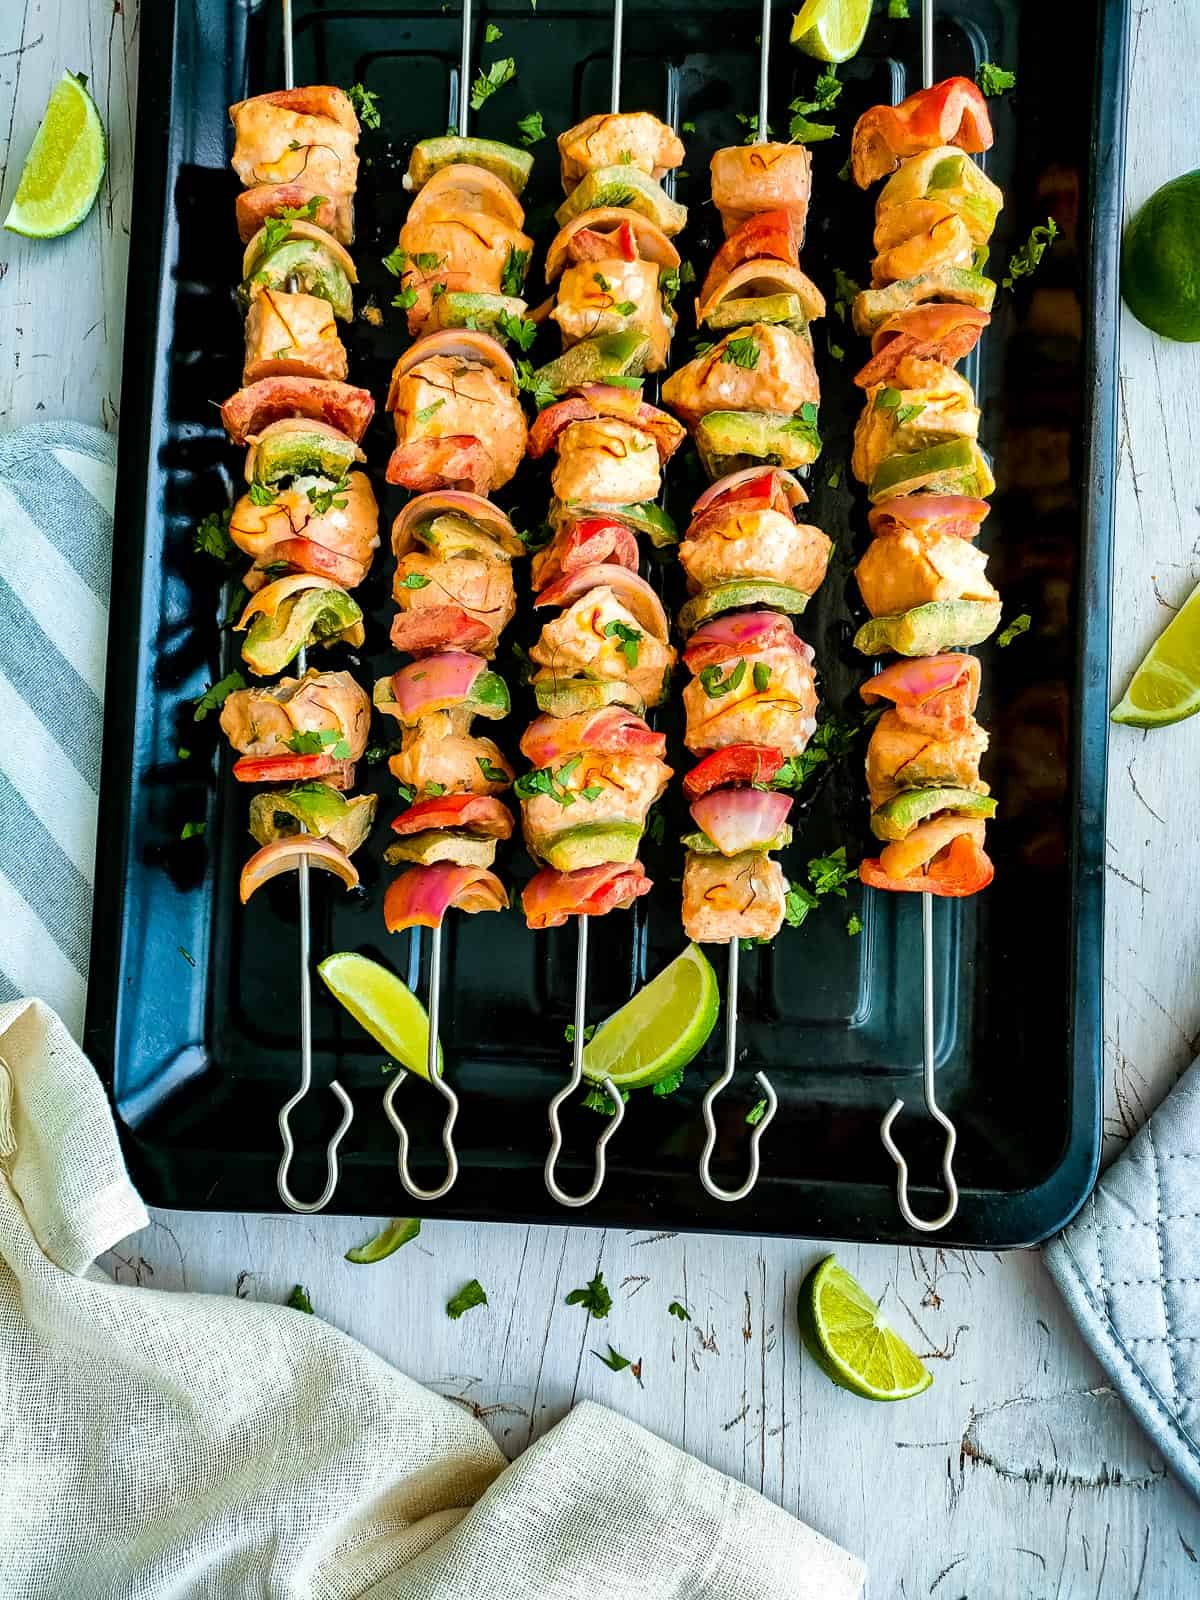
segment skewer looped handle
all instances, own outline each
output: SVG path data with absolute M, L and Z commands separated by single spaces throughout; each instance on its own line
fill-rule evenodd
M 726 1000 L 725 1056 L 723 1071 L 706 1092 L 702 1105 L 702 1114 L 706 1129 L 706 1141 L 699 1168 L 700 1181 L 706 1192 L 714 1199 L 732 1203 L 746 1198 L 757 1184 L 760 1173 L 760 1143 L 778 1108 L 778 1098 L 766 1074 L 758 1072 L 755 1079 L 767 1101 L 767 1108 L 751 1134 L 749 1151 L 750 1163 L 749 1173 L 744 1183 L 735 1190 L 725 1189 L 713 1179 L 710 1168 L 718 1137 L 713 1103 L 733 1079 L 737 1051 L 739 940 L 733 937 L 728 944 L 728 970 Z
M 429 987 L 427 1077 L 431 1085 L 446 1102 L 446 1115 L 442 1130 L 442 1145 L 447 1161 L 446 1177 L 440 1185 L 431 1189 L 423 1189 L 412 1179 L 408 1165 L 410 1139 L 405 1125 L 395 1110 L 394 1096 L 410 1074 L 400 1068 L 386 1091 L 383 1101 L 384 1111 L 398 1139 L 397 1171 L 402 1183 L 409 1196 L 422 1201 L 436 1201 L 449 1192 L 457 1180 L 459 1170 L 458 1157 L 453 1141 L 453 1132 L 460 1108 L 459 1098 L 439 1070 L 441 959 L 441 925 L 431 929 Z
M 568 1082 L 552 1099 L 548 1108 L 548 1118 L 552 1139 L 544 1170 L 545 1185 L 552 1198 L 561 1205 L 574 1209 L 589 1204 L 600 1192 L 606 1177 L 606 1147 L 623 1121 L 625 1105 L 620 1092 L 609 1076 L 603 1085 L 613 1106 L 613 1115 L 597 1139 L 594 1151 L 594 1174 L 592 1183 L 583 1195 L 571 1196 L 561 1188 L 556 1176 L 556 1166 L 562 1150 L 564 1138 L 559 1118 L 560 1109 L 582 1082 L 588 972 L 588 917 L 582 914 L 577 918 L 578 932 L 572 1073 Z
M 285 1103 L 278 1114 L 278 1125 L 284 1149 L 277 1173 L 277 1190 L 282 1201 L 293 1213 L 310 1214 L 323 1210 L 333 1196 L 340 1178 L 338 1153 L 339 1147 L 354 1118 L 353 1102 L 337 1080 L 331 1082 L 330 1087 L 342 1106 L 342 1119 L 326 1147 L 327 1176 L 325 1186 L 315 1201 L 303 1202 L 295 1198 L 290 1189 L 289 1170 L 296 1150 L 289 1123 L 290 1114 L 305 1097 L 311 1086 L 311 1074 L 305 1073 L 299 1088 Z
M 892 1126 L 904 1103 L 901 1099 L 895 1100 L 880 1123 L 880 1138 L 897 1168 L 897 1204 L 906 1222 L 914 1229 L 923 1232 L 935 1232 L 946 1226 L 954 1217 L 958 1209 L 959 1191 L 952 1167 L 957 1141 L 957 1131 L 954 1124 L 937 1104 L 935 1076 L 934 932 L 932 895 L 922 894 L 923 1006 L 923 1096 L 928 1113 L 945 1129 L 946 1137 L 942 1162 L 942 1175 L 948 1195 L 948 1205 L 939 1217 L 926 1222 L 915 1215 L 908 1200 L 908 1167 L 891 1134 Z

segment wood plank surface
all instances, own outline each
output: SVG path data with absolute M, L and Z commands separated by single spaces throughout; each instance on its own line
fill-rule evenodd
M 297 1281 L 306 1284 L 318 1313 L 482 1418 L 512 1456 L 585 1396 L 611 1404 L 752 1486 L 865 1557 L 872 1569 L 871 1595 L 1009 1600 L 1168 1600 L 1200 1592 L 1200 1509 L 1175 1483 L 1090 1360 L 1037 1256 L 842 1247 L 842 1262 L 885 1301 L 898 1328 L 932 1364 L 937 1382 L 918 1402 L 876 1409 L 834 1390 L 801 1353 L 793 1316 L 796 1288 L 820 1245 L 732 1238 L 434 1223 L 389 1263 L 366 1270 L 345 1263 L 343 1252 L 375 1231 L 369 1220 L 157 1213 L 148 1232 L 125 1243 L 107 1263 L 124 1280 L 282 1301 Z M 114 430 L 118 422 L 125 263 L 130 241 L 130 168 L 139 0 L 8 0 L 0 9 L 0 206 L 6 209 L 49 89 L 65 67 L 87 72 L 110 135 L 111 162 L 98 209 L 74 235 L 44 245 L 0 235 L 0 426 L 69 414 Z M 1200 756 L 1200 719 L 1164 734 L 1113 729 L 1110 757 L 1106 948 L 1106 1154 L 1115 1155 L 1200 1047 L 1200 861 L 1191 809 Z M 1142 651 L 1200 576 L 1200 347 L 1155 340 L 1123 312 L 1113 682 L 1118 694 Z M 1133 208 L 1166 179 L 1197 165 L 1200 124 L 1193 63 L 1200 58 L 1200 8 L 1191 0 L 1147 0 L 1135 12 L 1126 202 Z M 614 1294 L 614 1310 L 601 1322 L 563 1300 L 600 1268 Z M 473 1276 L 486 1282 L 490 1306 L 451 1323 L 442 1306 Z M 639 1374 L 608 1371 L 594 1355 L 611 1344 L 639 1364 Z M 672 1299 L 687 1306 L 690 1323 L 667 1313 Z

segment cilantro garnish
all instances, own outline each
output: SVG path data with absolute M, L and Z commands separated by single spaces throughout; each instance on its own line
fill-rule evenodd
M 691 1317 L 684 1304 L 678 1301 L 673 1300 L 668 1307 L 668 1314 L 677 1318 L 682 1321 L 690 1321 Z
M 445 405 L 445 398 L 438 398 L 426 406 L 418 409 L 415 413 L 415 422 L 424 423 L 430 420 L 435 413 Z
M 833 309 L 840 319 L 845 321 L 855 297 L 862 292 L 861 286 L 840 268 L 834 267 L 834 290 Z
M 408 261 L 408 252 L 398 247 L 382 259 L 382 264 L 392 276 L 399 277 L 404 271 Z
M 1048 218 L 1046 224 L 1034 226 L 1028 238 L 1010 257 L 1007 272 L 1002 280 L 1002 287 L 1011 290 L 1017 280 L 1029 276 L 1037 269 L 1047 248 L 1060 233 L 1054 218 Z
M 467 1311 L 477 1306 L 486 1306 L 488 1302 L 487 1294 L 477 1279 L 472 1279 L 446 1303 L 446 1315 L 453 1320 L 457 1320 Z
M 618 620 L 614 620 L 606 624 L 603 631 L 605 637 L 615 638 L 620 641 L 620 649 L 628 668 L 636 668 L 638 661 L 639 643 L 645 636 L 640 630 Z
M 745 1123 L 750 1126 L 755 1126 L 762 1121 L 767 1109 L 767 1102 L 765 1098 L 757 1101 L 746 1115 Z
M 521 351 L 528 352 L 537 335 L 537 324 L 527 318 L 506 312 L 500 312 L 497 318 L 497 325 L 501 332 L 515 344 Z
M 851 913 L 846 922 L 846 931 L 848 936 L 853 937 L 858 935 L 862 931 L 863 925 L 861 918 L 857 913 Z
M 837 76 L 836 66 L 830 66 L 816 78 L 811 99 L 797 98 L 790 103 L 789 111 L 793 114 L 789 126 L 789 136 L 792 141 L 800 143 L 820 142 L 832 138 L 836 131 L 832 124 L 810 121 L 810 114 L 830 112 L 844 87 Z
M 507 784 L 510 780 L 508 772 L 498 766 L 486 757 L 476 757 L 477 763 L 485 780 L 491 783 Z
M 350 486 L 349 476 L 344 476 L 339 480 L 321 489 L 311 485 L 307 490 L 307 496 L 317 514 L 322 515 L 328 513 L 331 508 L 344 509 L 347 504 L 345 496 Z
M 1015 87 L 1016 76 L 1014 72 L 987 61 L 982 61 L 977 70 L 976 81 L 983 94 L 988 97 L 995 97 Z
M 398 309 L 406 311 L 414 306 L 418 297 L 416 289 L 410 286 L 405 288 L 392 298 L 391 303 L 392 307 Z
M 258 507 L 264 507 L 274 504 L 275 496 L 270 488 L 258 482 L 254 482 L 249 485 L 248 494 L 252 504 Z
M 218 511 L 210 512 L 197 524 L 193 537 L 193 549 L 225 564 L 238 560 L 241 555 L 228 533 L 232 512 L 228 508 Z
M 806 402 L 801 405 L 799 415 L 790 419 L 782 425 L 782 432 L 804 439 L 816 449 L 820 449 L 821 441 L 817 426 L 817 407 L 811 402 Z
M 246 688 L 246 683 L 240 671 L 236 670 L 207 688 L 194 703 L 194 722 L 204 721 L 209 713 L 222 707 L 231 693 Z
M 488 44 L 496 42 L 503 36 L 501 28 L 493 22 L 489 22 L 486 26 L 485 31 L 484 42 Z
M 569 1292 L 565 1298 L 566 1305 L 580 1305 L 596 1319 L 602 1319 L 608 1316 L 613 1304 L 612 1297 L 604 1281 L 603 1273 L 598 1271 L 585 1288 L 578 1288 Z
M 524 145 L 529 146 L 539 141 L 545 137 L 545 132 L 542 112 L 534 111 L 517 121 L 517 127 Z
M 631 1367 L 632 1363 L 630 1359 L 625 1357 L 609 1345 L 607 1357 L 598 1351 L 591 1352 L 615 1373 Z
M 207 823 L 201 820 L 185 822 L 180 833 L 180 839 L 185 841 L 198 837 L 203 837 L 206 831 Z
M 752 334 L 729 340 L 720 358 L 723 363 L 729 363 L 745 369 L 757 369 L 760 353 L 758 345 Z
M 360 83 L 356 83 L 348 89 L 347 93 L 363 126 L 370 129 L 378 129 L 381 124 L 378 102 L 378 93 L 368 90 Z
M 470 107 L 476 111 L 480 110 L 486 101 L 501 87 L 515 78 L 516 68 L 515 60 L 510 57 L 493 62 L 487 69 L 480 68 L 470 91 Z
M 722 678 L 720 665 L 716 664 L 704 667 L 698 675 L 703 691 L 708 698 L 721 698 L 737 689 L 745 677 L 746 669 L 746 660 L 741 657 L 726 676 Z
M 856 867 L 847 864 L 845 846 L 840 846 L 828 855 L 811 859 L 806 868 L 811 889 L 795 883 L 789 887 L 785 900 L 785 917 L 790 926 L 798 927 L 805 921 L 809 913 L 818 906 L 822 897 L 831 894 L 844 899 L 846 895 L 846 885 L 857 877 Z
M 756 692 L 763 693 L 767 690 L 771 677 L 771 669 L 766 663 L 761 661 L 755 663 L 753 670 L 753 682 Z
M 892 20 L 908 20 L 910 15 L 908 0 L 888 0 L 887 13 L 888 18 Z
M 314 1309 L 311 1300 L 305 1287 L 298 1284 L 293 1287 L 285 1303 L 289 1307 L 313 1315 Z
M 848 753 L 852 748 L 858 736 L 877 719 L 876 715 L 868 715 L 862 722 L 852 723 L 833 715 L 819 724 L 807 748 L 800 755 L 789 757 L 771 783 L 771 787 L 798 791 L 817 768 Z
M 996 642 L 999 647 L 1005 648 L 1011 644 L 1016 638 L 1029 631 L 1032 619 L 1030 613 L 1022 612 L 997 636 Z

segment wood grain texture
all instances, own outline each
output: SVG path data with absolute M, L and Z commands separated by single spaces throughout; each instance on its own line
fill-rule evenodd
M 124 1280 L 282 1301 L 297 1281 L 306 1284 L 319 1314 L 481 1417 L 511 1456 L 586 1396 L 611 1404 L 744 1481 L 865 1557 L 872 1570 L 871 1596 L 985 1600 L 1168 1600 L 1200 1591 L 1200 1509 L 1177 1487 L 1087 1355 L 1037 1256 L 842 1247 L 839 1257 L 878 1296 L 936 1373 L 933 1389 L 908 1405 L 872 1408 L 832 1388 L 801 1353 L 793 1316 L 797 1286 L 822 1247 L 806 1242 L 427 1223 L 418 1240 L 383 1265 L 356 1269 L 342 1254 L 376 1230 L 369 1220 L 161 1213 L 106 1263 Z M 111 136 L 111 164 L 100 206 L 76 234 L 47 245 L 0 237 L 0 418 L 8 427 L 42 414 L 68 414 L 116 426 L 124 270 L 128 240 L 137 0 L 9 0 L 0 10 L 0 204 L 6 207 L 41 107 L 64 66 L 88 72 Z M 1200 901 L 1191 790 L 1200 762 L 1200 719 L 1164 734 L 1113 729 L 1108 821 L 1106 999 L 1107 1154 L 1115 1154 L 1200 1047 Z M 1123 315 L 1113 689 L 1118 694 L 1149 641 L 1200 575 L 1200 348 L 1157 341 Z M 1196 165 L 1200 125 L 1191 64 L 1200 58 L 1200 9 L 1190 0 L 1148 0 L 1135 14 L 1126 199 L 1132 208 L 1169 177 Z M 615 1299 L 603 1322 L 563 1300 L 601 1269 Z M 449 1322 L 444 1301 L 473 1276 L 485 1282 L 490 1305 Z M 609 1372 L 596 1357 L 611 1344 L 639 1364 L 639 1374 Z M 688 1307 L 688 1323 L 667 1313 L 672 1299 Z

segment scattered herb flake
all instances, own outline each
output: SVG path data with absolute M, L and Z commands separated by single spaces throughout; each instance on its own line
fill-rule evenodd
M 695 134 L 696 130 L 696 125 L 694 121 L 690 120 L 684 120 L 681 125 L 681 132 L 684 134 Z
M 831 339 L 827 344 L 827 350 L 831 359 L 838 362 L 844 361 L 845 355 L 845 348 Z
M 996 644 L 1002 648 L 1006 648 L 1017 638 L 1030 630 L 1032 620 L 1030 613 L 1024 612 L 1015 617 L 997 637 Z
M 275 501 L 274 492 L 268 487 L 258 482 L 254 482 L 249 485 L 248 494 L 252 504 L 258 507 L 263 507 L 273 505 Z
M 845 321 L 856 296 L 862 292 L 860 284 L 839 268 L 834 267 L 834 288 L 833 309 L 840 319 Z
M 754 369 L 758 366 L 760 351 L 756 340 L 753 335 L 748 335 L 731 339 L 722 353 L 721 358 L 722 363 L 729 363 L 745 369 Z
M 620 649 L 628 668 L 636 668 L 638 663 L 639 643 L 644 637 L 642 631 L 619 620 L 613 620 L 606 624 L 603 631 L 605 637 L 618 639 Z
M 415 305 L 418 297 L 416 289 L 410 286 L 403 289 L 393 297 L 390 303 L 393 308 L 406 311 Z
M 545 137 L 543 115 L 540 111 L 536 110 L 517 120 L 517 127 L 521 138 L 522 144 L 528 147 L 541 140 Z
M 901 391 L 885 385 L 877 394 L 874 405 L 874 410 L 884 412 L 895 411 L 900 407 L 902 400 L 902 395 Z
M 757 1126 L 763 1119 L 766 1113 L 767 1107 L 767 1099 L 761 1098 L 753 1105 L 745 1117 L 745 1123 L 750 1126 Z
M 723 678 L 720 664 L 713 664 L 702 668 L 698 676 L 702 689 L 709 699 L 721 698 L 737 689 L 744 679 L 746 671 L 746 662 L 744 658 L 740 658 Z
M 753 670 L 753 682 L 756 693 L 762 694 L 767 690 L 771 677 L 771 670 L 767 663 L 760 661 L 755 663 Z
M 205 690 L 194 703 L 193 721 L 202 722 L 212 711 L 221 709 L 230 693 L 246 688 L 246 682 L 240 671 L 235 670 Z
M 297 1284 L 293 1288 L 285 1302 L 286 1306 L 308 1314 L 314 1314 L 314 1309 L 308 1293 L 304 1286 Z
M 193 537 L 193 549 L 225 564 L 237 561 L 241 554 L 230 537 L 229 529 L 232 513 L 230 508 L 210 512 L 197 524 Z
M 206 821 L 189 821 L 184 823 L 180 835 L 180 839 L 185 841 L 206 835 Z
M 477 1306 L 486 1306 L 488 1302 L 487 1294 L 477 1279 L 472 1279 L 446 1303 L 446 1314 L 452 1320 L 457 1320 L 467 1311 Z
M 347 93 L 363 126 L 369 129 L 378 129 L 381 124 L 380 113 L 378 107 L 378 93 L 368 90 L 360 83 L 356 83 L 350 87 Z
M 925 409 L 924 403 L 913 403 L 898 407 L 896 413 L 896 425 L 901 427 L 916 419 Z
M 485 44 L 490 44 L 496 42 L 503 36 L 501 28 L 493 22 L 489 22 L 486 26 L 484 40 Z
M 510 780 L 510 774 L 486 757 L 477 757 L 477 763 L 486 781 L 493 783 L 507 784 Z
M 690 1314 L 683 1303 L 674 1299 L 668 1306 L 668 1314 L 675 1317 L 684 1322 L 691 1321 Z
M 556 391 L 539 370 L 535 370 L 528 360 L 519 360 L 517 364 L 517 378 L 519 390 L 529 393 L 539 411 L 551 404 L 557 399 Z
M 1010 258 L 1007 272 L 1002 280 L 1002 287 L 1011 290 L 1018 279 L 1030 276 L 1038 267 L 1047 248 L 1059 235 L 1059 229 L 1053 218 L 1048 218 L 1046 224 L 1034 226 L 1026 242 L 1015 251 Z
M 191 758 L 191 749 L 182 746 L 177 749 L 177 760 L 185 761 Z
M 470 93 L 470 107 L 478 112 L 484 104 L 498 89 L 512 80 L 516 73 L 516 64 L 514 59 L 510 57 L 493 62 L 486 70 L 481 68 L 478 72 Z
M 438 398 L 426 406 L 418 409 L 415 414 L 415 420 L 419 423 L 424 423 L 430 420 L 445 404 L 445 398 Z
M 988 61 L 982 61 L 977 70 L 976 81 L 983 94 L 988 97 L 995 97 L 1015 87 L 1016 75 L 1013 71 L 1006 69 Z
M 888 0 L 887 13 L 888 18 L 892 20 L 908 20 L 910 15 L 908 0 Z
M 830 473 L 827 481 L 828 485 L 831 489 L 835 489 L 839 487 L 842 481 L 843 469 L 839 462 Z
M 564 1030 L 564 1037 L 567 1043 L 574 1044 L 576 1032 L 574 1023 L 569 1023 Z M 590 1024 L 584 1026 L 583 1037 L 585 1043 L 590 1041 L 596 1032 L 598 1024 Z
M 609 1344 L 607 1357 L 594 1349 L 592 1353 L 614 1372 L 618 1372 L 632 1367 L 631 1359 L 624 1357 Z
M 665 1097 L 676 1092 L 681 1086 L 684 1080 L 684 1068 L 679 1068 L 674 1071 L 654 1084 L 652 1090 L 653 1095 L 660 1097 Z
M 406 268 L 408 260 L 408 252 L 398 247 L 382 259 L 382 264 L 393 277 L 400 277 Z
M 349 476 L 344 476 L 339 480 L 320 489 L 315 484 L 307 488 L 307 497 L 318 515 L 326 515 L 331 508 L 344 509 L 347 504 L 346 495 L 350 488 Z
M 398 581 L 398 586 L 410 590 L 419 590 L 428 587 L 432 579 L 419 573 L 408 573 L 404 578 Z
M 851 913 L 846 922 L 846 932 L 848 936 L 854 937 L 861 933 L 863 926 L 861 917 L 856 913 Z
M 497 318 L 497 327 L 523 352 L 528 352 L 536 338 L 537 324 L 530 319 L 520 316 L 515 316 L 507 312 L 500 312 Z
M 569 1292 L 565 1298 L 566 1305 L 580 1305 L 596 1319 L 602 1319 L 608 1316 L 613 1304 L 612 1297 L 604 1281 L 603 1273 L 598 1271 L 585 1288 L 578 1288 Z
M 615 1114 L 615 1108 L 605 1088 L 601 1085 L 593 1085 L 580 1103 L 581 1108 L 611 1117 Z M 618 1091 L 623 1103 L 628 1102 L 629 1096 L 629 1091 L 622 1088 Z

